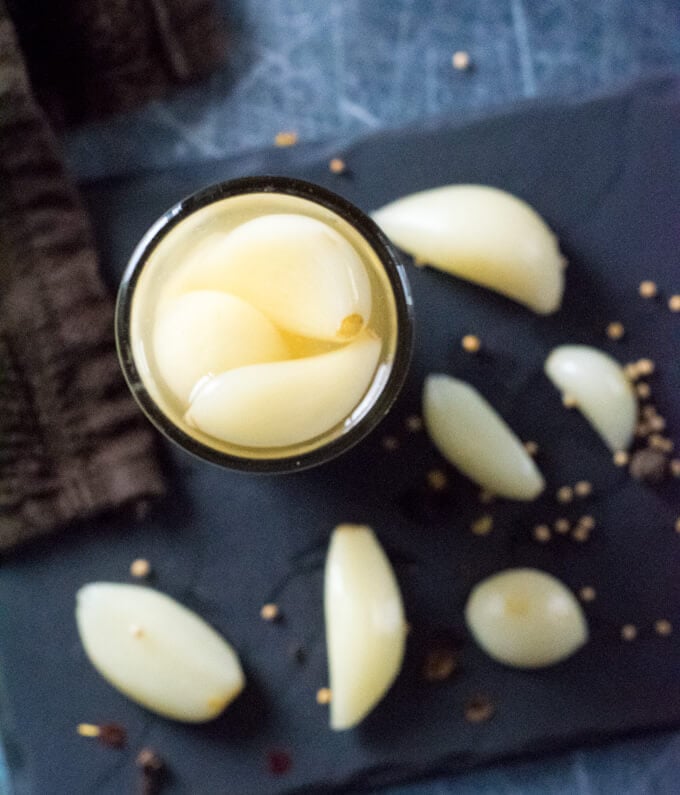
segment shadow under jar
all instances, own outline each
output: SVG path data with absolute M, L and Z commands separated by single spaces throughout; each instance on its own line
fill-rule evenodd
M 167 211 L 148 231 L 134 251 L 121 282 L 116 309 L 116 338 L 121 365 L 130 389 L 148 418 L 171 440 L 194 455 L 227 468 L 272 473 L 296 471 L 329 461 L 364 438 L 388 412 L 406 378 L 412 347 L 412 302 L 407 278 L 395 250 L 373 221 L 345 199 L 317 185 L 284 177 L 248 177 L 217 184 L 189 196 Z

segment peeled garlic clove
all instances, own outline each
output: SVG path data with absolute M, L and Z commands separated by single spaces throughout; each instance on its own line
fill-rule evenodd
M 333 341 L 346 341 L 357 336 L 371 316 L 371 286 L 365 266 L 350 243 L 330 226 L 310 217 L 288 214 L 275 214 L 258 217 L 242 224 L 225 236 L 221 243 L 208 250 L 202 248 L 200 259 L 192 259 L 184 268 L 185 287 L 191 289 L 216 289 L 235 294 L 252 304 L 280 327 L 295 334 Z
M 278 330 L 263 314 L 241 299 L 223 292 L 203 290 L 191 292 L 181 296 L 165 307 L 156 324 L 154 331 L 154 354 L 160 374 L 175 396 L 187 403 L 192 390 L 197 382 L 203 377 L 246 365 L 284 359 L 289 356 L 289 350 Z
M 331 429 L 350 415 L 368 389 L 375 372 L 381 348 L 381 341 L 367 333 L 358 340 L 334 351 L 302 359 L 247 366 L 218 375 L 198 388 L 185 418 L 187 422 L 207 434 L 228 443 L 250 447 L 270 448 L 297 444 L 311 439 Z
M 482 185 L 450 185 L 413 194 L 387 205 L 374 213 L 373 218 L 398 246 L 424 262 L 508 296 L 540 314 L 551 314 L 560 308 L 564 286 L 564 260 L 560 253 L 556 237 L 541 217 L 524 201 L 502 190 Z
M 536 498 L 544 490 L 545 482 L 535 463 L 514 433 L 486 400 L 471 385 L 446 375 L 436 374 L 426 377 L 423 393 L 423 414 L 426 428 L 431 439 L 444 457 L 464 474 L 489 492 L 505 498 L 528 501 Z
M 488 655 L 500 662 L 519 668 L 537 668 L 555 664 L 570 656 L 585 644 L 588 638 L 588 627 L 581 607 L 571 591 L 558 579 L 542 571 L 530 568 L 516 568 L 500 572 L 480 582 L 472 591 L 466 604 L 465 613 L 467 625 L 475 640 Z
M 354 727 L 379 703 L 399 673 L 404 655 L 406 625 L 400 590 L 390 563 L 372 530 L 366 526 L 340 525 L 333 532 L 326 562 L 324 599 L 327 647 L 331 693 L 330 724 L 333 729 L 342 730 Z
M 556 387 L 566 396 L 572 397 L 580 410 L 612 451 L 625 450 L 630 445 L 636 425 L 638 409 L 634 391 L 621 366 L 613 358 L 601 351 L 589 346 L 577 345 L 565 345 L 554 349 L 545 362 L 545 372 Z
M 89 659 L 102 676 L 112 685 L 134 701 L 163 716 L 186 722 L 203 722 L 216 718 L 243 689 L 245 681 L 238 657 L 231 646 L 213 629 L 197 615 L 166 595 L 147 587 L 134 585 L 100 582 L 86 585 L 77 594 L 76 617 L 80 638 Z

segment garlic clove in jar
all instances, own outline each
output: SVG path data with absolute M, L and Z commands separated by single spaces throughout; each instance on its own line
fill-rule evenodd
M 220 440 L 237 445 L 266 448 L 293 445 L 307 441 L 330 430 L 348 417 L 367 391 L 375 374 L 382 342 L 367 331 L 357 340 L 331 352 L 299 359 L 252 365 L 224 372 L 200 385 L 192 396 L 192 402 L 185 416 L 187 423 Z
M 501 497 L 527 501 L 533 500 L 544 490 L 545 482 L 534 461 L 511 429 L 477 390 L 463 381 L 440 373 L 427 376 L 423 391 L 423 417 L 428 434 L 443 456 L 464 474 L 486 490 Z
M 184 402 L 188 402 L 191 392 L 198 381 L 203 377 L 246 365 L 285 359 L 289 356 L 289 350 L 281 335 L 268 318 L 248 303 L 227 293 L 209 290 L 187 292 L 166 305 L 159 316 L 154 329 L 154 353 L 157 366 L 163 379 L 175 396 Z
M 215 718 L 234 700 L 244 687 L 245 681 L 238 657 L 232 647 L 200 617 L 168 596 L 148 587 L 104 582 L 96 582 L 82 587 L 77 594 L 76 619 L 81 641 L 89 659 L 102 676 L 114 687 L 133 700 L 152 711 L 166 717 L 185 722 L 204 722 Z
M 310 217 L 283 213 L 260 216 L 240 225 L 209 247 L 203 246 L 194 257 L 189 257 L 179 276 L 175 289 L 191 290 L 202 289 L 221 290 L 241 297 L 266 315 L 276 326 L 295 334 L 330 341 L 345 342 L 356 337 L 370 320 L 372 302 L 371 287 L 366 267 L 352 245 L 330 225 Z
M 340 525 L 333 531 L 326 561 L 324 595 L 326 637 L 331 691 L 330 724 L 335 731 L 353 728 L 381 701 L 400 671 L 404 655 L 406 628 L 401 593 L 390 563 L 374 533 L 369 527 L 356 525 Z
M 496 291 L 525 305 L 539 314 L 551 314 L 560 308 L 564 286 L 564 259 L 560 253 L 556 237 L 538 213 L 524 201 L 500 189 L 481 185 L 449 185 L 412 194 L 391 203 L 373 213 L 374 220 L 398 246 L 421 261 L 460 277 Z
M 474 587 L 468 599 L 465 610 L 467 626 L 478 644 L 493 659 L 510 666 L 529 669 L 553 665 L 569 657 L 585 644 L 588 638 L 588 626 L 581 607 L 573 594 L 560 580 L 540 570 L 528 568 L 515 568 L 500 572 L 485 579 Z
M 561 392 L 574 400 L 575 404 L 612 451 L 626 450 L 631 443 L 635 429 L 638 411 L 637 401 L 632 386 L 618 362 L 605 353 L 593 347 L 582 345 L 565 345 L 554 349 L 545 362 L 545 374 Z

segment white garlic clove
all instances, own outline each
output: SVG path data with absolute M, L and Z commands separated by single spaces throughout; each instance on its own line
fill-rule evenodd
M 373 213 L 373 218 L 397 245 L 421 261 L 496 291 L 525 305 L 539 314 L 551 314 L 560 308 L 564 286 L 564 259 L 560 253 L 556 237 L 538 213 L 524 201 L 502 190 L 484 185 L 451 185 L 412 194 L 389 204 Z
M 234 650 L 219 634 L 197 615 L 168 596 L 145 586 L 100 582 L 86 585 L 77 594 L 76 619 L 81 641 L 89 659 L 102 676 L 119 691 L 150 710 L 166 717 L 185 722 L 205 722 L 218 716 L 243 689 L 245 682 L 239 660 Z
M 534 461 L 511 429 L 477 390 L 465 382 L 442 374 L 434 374 L 427 377 L 423 391 L 423 417 L 429 436 L 444 457 L 464 474 L 486 490 L 501 497 L 526 501 L 534 500 L 544 489 L 545 482 Z
M 191 392 L 201 378 L 245 365 L 285 359 L 291 354 L 279 331 L 262 313 L 241 299 L 223 292 L 204 290 L 184 294 L 165 306 L 156 323 L 154 331 L 154 351 L 157 367 L 166 384 L 181 401 L 188 403 Z
M 185 419 L 191 425 L 211 436 L 231 444 L 262 448 L 280 447 L 302 443 L 329 431 L 349 416 L 367 392 L 375 373 L 381 349 L 381 341 L 367 332 L 355 341 L 337 350 L 307 358 L 247 366 L 218 375 L 197 388 Z
M 381 701 L 400 671 L 404 654 L 406 626 L 400 590 L 390 563 L 372 530 L 366 526 L 340 525 L 333 532 L 326 561 L 324 599 L 327 647 L 331 693 L 330 724 L 335 731 L 353 728 Z
M 179 282 L 184 290 L 207 289 L 221 290 L 237 295 L 252 304 L 281 328 L 295 334 L 332 341 L 345 341 L 356 338 L 371 316 L 371 286 L 365 266 L 355 250 L 345 238 L 327 224 L 306 216 L 287 214 L 274 214 L 259 217 L 243 223 L 210 248 L 202 247 L 199 256 L 190 258 L 183 268 Z
M 554 385 L 565 395 L 573 399 L 575 404 L 612 451 L 626 450 L 630 444 L 635 430 L 638 411 L 637 401 L 632 386 L 618 362 L 600 350 L 585 345 L 564 345 L 553 350 L 545 362 L 545 372 Z
M 558 579 L 542 571 L 529 568 L 517 568 L 503 571 L 487 578 L 474 587 L 468 599 L 465 610 L 467 626 L 480 647 L 495 660 L 517 668 L 537 668 L 555 664 L 569 657 L 585 644 L 588 638 L 588 626 L 581 607 L 572 592 Z

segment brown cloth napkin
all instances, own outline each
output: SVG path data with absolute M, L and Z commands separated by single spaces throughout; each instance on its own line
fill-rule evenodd
M 0 552 L 70 524 L 125 505 L 138 505 L 163 494 L 163 480 L 155 457 L 153 432 L 127 392 L 114 350 L 112 301 L 99 276 L 88 220 L 61 162 L 56 141 L 32 90 L 23 55 L 6 6 L 0 1 Z M 57 94 L 70 118 L 130 106 L 165 89 L 171 82 L 196 76 L 218 60 L 213 9 L 207 2 L 137 2 L 117 0 L 72 0 L 68 3 L 49 1 L 70 11 L 82 46 L 75 61 L 89 64 L 89 72 L 77 91 Z M 184 46 L 209 33 L 201 53 L 193 62 Z M 156 16 L 140 16 L 137 27 L 131 13 L 141 5 Z M 55 88 L 64 89 L 66 84 L 55 81 Z

